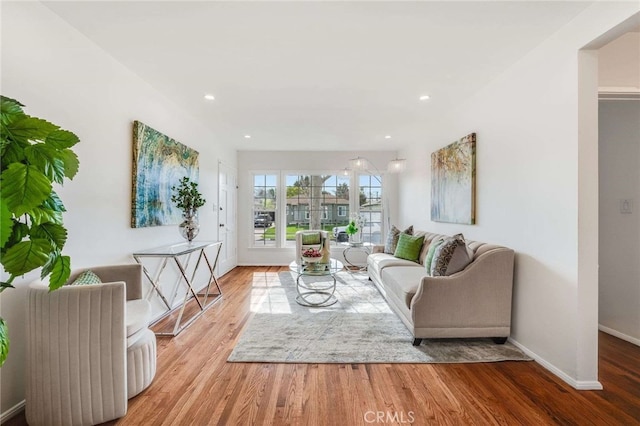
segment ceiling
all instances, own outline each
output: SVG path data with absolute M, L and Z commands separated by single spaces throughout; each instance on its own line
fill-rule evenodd
M 441 110 L 459 102 L 479 89 L 585 9 L 591 2 L 360 2 L 214 2 L 158 1 L 126 2 L 45 2 L 45 5 L 128 68 L 211 129 L 217 140 L 241 150 L 394 150 L 411 143 L 417 143 Z M 204 93 L 214 94 L 215 101 L 204 101 Z M 418 101 L 422 94 L 431 95 L 429 101 Z

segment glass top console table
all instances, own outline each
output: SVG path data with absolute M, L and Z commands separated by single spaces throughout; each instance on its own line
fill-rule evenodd
M 132 254 L 135 260 L 143 266 L 143 272 L 151 284 L 152 288 L 147 297 L 149 299 L 155 291 L 166 308 L 165 312 L 150 325 L 155 325 L 166 317 L 178 311 L 172 332 L 156 332 L 156 335 L 176 336 L 196 319 L 203 314 L 205 310 L 222 297 L 222 293 L 214 273 L 219 258 L 222 242 L 218 241 L 193 241 L 164 246 L 140 251 Z M 175 264 L 179 272 L 178 281 L 172 294 L 168 296 L 163 291 L 160 280 L 167 265 L 171 261 Z M 142 260 L 145 258 L 160 258 L 161 260 L 155 272 L 152 276 Z M 182 324 L 186 306 L 192 300 L 196 300 L 196 312 Z M 184 297 L 176 306 L 174 303 L 177 296 L 181 283 L 184 284 Z M 202 269 L 206 278 L 205 282 L 196 283 L 196 274 Z M 214 254 L 214 261 L 210 263 L 207 250 Z M 191 260 L 196 257 L 195 265 L 189 274 Z M 211 293 L 213 285 L 215 293 Z

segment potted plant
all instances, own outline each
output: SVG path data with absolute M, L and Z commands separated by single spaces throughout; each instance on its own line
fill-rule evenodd
M 0 249 L 1 263 L 9 279 L 0 283 L 0 292 L 12 287 L 15 278 L 41 267 L 41 278 L 49 277 L 49 287 L 51 292 L 62 286 L 69 278 L 71 269 L 69 256 L 61 255 L 67 239 L 67 231 L 63 224 L 62 214 L 66 209 L 54 189 L 54 184 L 62 184 L 65 179 L 72 179 L 78 172 L 79 160 L 71 148 L 80 141 L 75 134 L 45 120 L 25 114 L 21 102 L 0 95 Z M 0 317 L 0 365 L 4 364 L 9 348 L 9 342 L 6 323 Z
M 198 184 L 195 182 L 191 182 L 189 178 L 185 176 L 180 181 L 179 185 L 171 187 L 174 193 L 170 199 L 177 207 L 183 211 L 183 221 L 179 226 L 180 231 L 182 236 L 190 242 L 194 239 L 199 232 L 199 225 L 197 217 L 197 210 L 205 204 L 206 200 L 202 198 L 202 194 L 197 190 Z

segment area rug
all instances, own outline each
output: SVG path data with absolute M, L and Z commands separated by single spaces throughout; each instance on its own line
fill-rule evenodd
M 502 345 L 495 344 L 491 339 L 424 339 L 419 347 L 412 346 L 413 337 L 399 318 L 389 307 L 374 285 L 365 275 L 343 272 L 337 273 L 336 303 L 328 307 L 303 307 L 296 302 L 295 274 L 281 271 L 276 279 L 256 285 L 252 291 L 252 308 L 255 313 L 246 326 L 238 342 L 228 359 L 229 362 L 310 363 L 464 363 L 532 360 L 509 342 Z

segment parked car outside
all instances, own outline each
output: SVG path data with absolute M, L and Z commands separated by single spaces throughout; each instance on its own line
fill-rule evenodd
M 266 228 L 271 226 L 273 222 L 270 215 L 268 214 L 258 214 L 254 219 L 254 227 L 257 228 Z
M 362 236 L 362 241 L 377 244 L 381 243 L 381 231 L 380 224 L 374 223 L 362 226 L 360 231 Z M 337 243 L 338 242 L 349 242 L 349 237 L 346 231 L 347 225 L 343 226 L 333 227 L 333 235 Z

